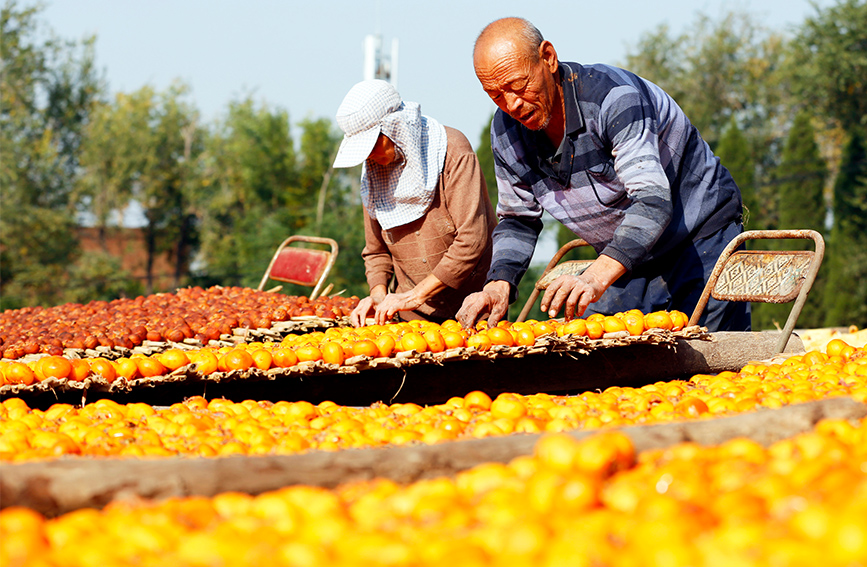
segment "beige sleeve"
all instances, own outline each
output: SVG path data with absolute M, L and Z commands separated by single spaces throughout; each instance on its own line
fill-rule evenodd
M 444 200 L 444 204 L 456 227 L 456 235 L 454 241 L 433 271 L 434 275 L 449 287 L 456 289 L 460 288 L 477 266 L 491 242 L 491 234 L 496 223 L 495 213 L 488 196 L 485 180 L 478 159 L 466 137 L 457 130 L 447 127 L 448 147 L 442 176 Z M 483 270 L 487 271 L 488 267 L 484 265 Z
M 364 218 L 365 246 L 362 252 L 362 257 L 364 261 L 366 278 L 371 289 L 378 285 L 388 285 L 394 270 L 391 255 L 383 238 L 381 226 L 376 219 L 371 218 L 367 210 L 362 205 Z

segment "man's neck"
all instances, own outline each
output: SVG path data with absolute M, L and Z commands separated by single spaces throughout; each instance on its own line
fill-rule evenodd
M 544 129 L 546 135 L 555 148 L 559 147 L 565 134 L 565 113 L 563 89 L 562 85 L 558 79 L 556 86 L 556 90 L 555 94 L 556 98 L 553 107 L 555 109 L 548 124 Z

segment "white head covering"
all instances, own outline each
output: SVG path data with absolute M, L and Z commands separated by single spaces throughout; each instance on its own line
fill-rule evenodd
M 434 198 L 438 180 L 443 168 L 447 145 L 445 128 L 432 118 L 421 114 L 420 104 L 412 102 L 400 103 L 400 98 L 393 86 L 382 80 L 360 82 L 351 89 L 338 110 L 337 121 L 345 135 L 333 167 L 350 167 L 365 161 L 362 172 L 361 189 L 362 202 L 370 215 L 385 229 L 403 225 L 422 217 L 427 211 Z M 385 167 L 367 159 L 380 133 L 390 138 L 403 158 Z

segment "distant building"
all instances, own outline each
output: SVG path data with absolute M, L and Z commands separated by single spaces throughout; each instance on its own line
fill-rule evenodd
M 397 38 L 393 38 L 391 44 L 391 52 L 388 56 L 382 53 L 382 39 L 379 33 L 365 36 L 363 47 L 364 51 L 363 76 L 364 80 L 380 79 L 388 81 L 396 88 L 398 87 L 398 51 L 399 43 Z

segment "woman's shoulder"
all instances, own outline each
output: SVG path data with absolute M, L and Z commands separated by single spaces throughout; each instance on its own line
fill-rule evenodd
M 475 153 L 470 143 L 464 134 L 460 131 L 454 128 L 448 126 L 444 126 L 446 132 L 448 148 L 447 153 L 455 157 L 465 154 L 473 154 Z

